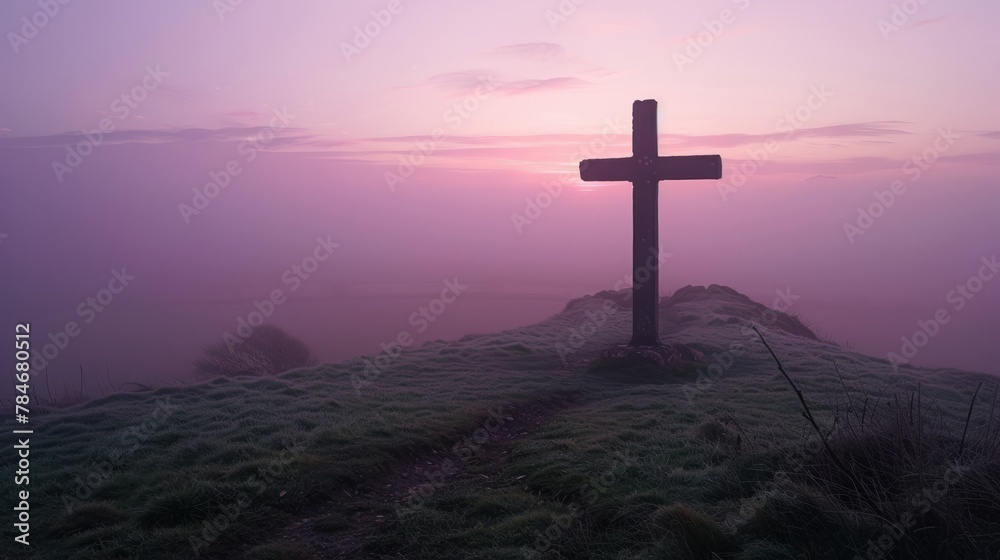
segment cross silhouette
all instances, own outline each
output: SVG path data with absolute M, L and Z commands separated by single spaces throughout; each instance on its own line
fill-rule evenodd
M 722 175 L 722 164 L 720 155 L 662 157 L 658 155 L 657 104 L 655 100 L 636 100 L 633 105 L 633 156 L 626 158 L 592 159 L 580 161 L 580 172 L 582 181 L 630 181 L 633 186 L 633 285 L 632 289 L 633 331 L 629 347 L 661 346 L 658 335 L 659 265 L 658 228 L 658 182 L 664 180 L 720 179 Z

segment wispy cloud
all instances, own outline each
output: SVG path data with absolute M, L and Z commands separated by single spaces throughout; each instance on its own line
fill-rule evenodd
M 984 152 L 982 153 L 960 154 L 942 157 L 941 161 L 952 163 L 956 163 L 971 164 L 989 166 L 1000 166 L 1000 153 L 992 152 Z
M 566 76 L 543 79 L 519 80 L 502 83 L 498 89 L 499 93 L 507 95 L 515 95 L 572 89 L 589 86 L 590 82 L 574 77 L 569 77 Z
M 507 151 L 523 149 L 530 153 L 540 150 L 558 150 L 569 151 L 592 140 L 592 134 L 536 134 L 534 135 L 483 136 L 455 135 L 441 142 L 440 150 L 462 150 L 475 149 Z M 197 128 L 116 131 L 103 135 L 102 144 L 137 143 L 161 143 L 228 142 L 241 141 L 258 133 L 261 127 L 242 126 L 213 129 Z M 901 127 L 907 123 L 896 121 L 872 121 L 800 129 L 794 133 L 794 139 L 853 139 L 858 142 L 890 142 L 887 138 L 912 134 Z M 351 146 L 360 148 L 394 144 L 405 145 L 426 139 L 420 136 L 404 136 L 351 139 L 332 139 L 310 130 L 299 128 L 289 128 L 274 131 L 276 136 L 275 145 L 297 145 L 320 149 Z M 787 140 L 788 136 L 781 133 L 754 134 L 750 133 L 735 133 L 712 135 L 692 135 L 660 134 L 664 151 L 708 148 L 720 149 L 756 145 L 772 140 Z M 79 133 L 64 133 L 55 135 L 0 138 L 0 147 L 15 148 L 60 147 L 79 142 L 84 137 Z M 557 89 L 565 86 L 552 80 L 529 80 L 504 82 L 503 88 L 510 94 L 516 94 L 520 90 L 551 87 Z M 451 86 L 469 85 L 468 79 L 453 75 L 443 80 Z M 630 134 L 622 134 L 609 144 L 628 148 L 631 141 Z M 982 136 L 1000 139 L 1000 131 L 981 133 Z M 398 153 L 392 149 L 377 149 L 369 153 Z M 621 123 L 624 130 L 628 128 L 628 123 Z M 250 110 L 247 115 L 258 115 Z
M 260 127 L 231 127 L 218 129 L 189 128 L 169 130 L 133 130 L 115 131 L 104 134 L 101 140 L 101 145 L 130 144 L 168 144 L 210 142 L 241 142 L 260 133 Z M 0 140 L 0 148 L 36 148 L 59 147 L 74 145 L 86 139 L 82 133 L 64 133 L 52 135 L 5 138 Z M 268 143 L 269 147 L 294 144 L 306 141 L 314 136 L 311 132 L 300 129 L 272 129 L 275 139 Z
M 426 85 L 441 89 L 453 94 L 463 95 L 473 91 L 482 84 L 493 80 L 493 72 L 489 70 L 467 70 L 434 75 L 426 80 Z
M 815 175 L 806 179 L 805 178 L 805 182 L 820 182 L 818 183 L 826 182 L 837 179 L 837 177 L 829 175 Z
M 556 43 L 542 42 L 532 42 L 499 46 L 488 52 L 493 55 L 536 61 L 546 61 L 554 59 L 566 59 L 571 58 L 564 47 Z
M 176 102 L 190 105 L 199 103 L 211 98 L 211 95 L 203 92 L 188 88 L 181 87 L 168 84 L 162 84 L 157 87 L 158 95 L 166 96 Z
M 769 161 L 760 173 L 765 174 L 799 174 L 806 175 L 813 174 L 841 176 L 883 172 L 899 173 L 903 166 L 911 160 L 907 158 L 880 157 L 866 156 L 862 157 L 820 160 L 814 159 L 780 160 Z M 937 164 L 1000 166 L 1000 153 L 983 152 L 950 156 L 944 156 L 937 160 Z M 736 169 L 748 160 L 728 158 L 723 162 L 726 169 Z
M 703 147 L 726 148 L 760 144 L 770 141 L 784 141 L 790 139 L 858 139 L 862 141 L 872 142 L 871 138 L 881 138 L 880 142 L 891 142 L 888 137 L 912 134 L 900 128 L 905 123 L 898 121 L 874 121 L 872 122 L 852 123 L 800 129 L 791 134 L 779 132 L 762 134 L 743 134 L 739 133 L 729 134 L 693 136 L 669 135 L 665 137 L 668 141 L 673 140 L 690 147 Z
M 522 170 L 550 171 L 556 168 L 571 168 L 580 154 L 580 147 L 588 145 L 594 137 L 588 134 L 539 134 L 533 135 L 486 136 L 457 135 L 435 142 L 433 166 L 448 169 L 509 169 L 515 166 Z M 731 150 L 731 155 L 726 157 L 727 163 L 740 162 L 745 148 L 762 146 L 769 141 L 804 143 L 817 142 L 824 145 L 839 142 L 845 145 L 882 141 L 893 145 L 892 139 L 912 134 L 903 128 L 907 123 L 895 121 L 874 121 L 800 129 L 792 138 L 780 133 L 752 134 L 691 135 L 664 134 L 660 136 L 661 152 L 665 155 Z M 421 136 L 359 138 L 355 144 L 323 147 L 323 138 L 317 138 L 308 147 L 318 151 L 317 157 L 385 164 L 413 151 L 415 145 L 428 139 Z M 628 122 L 620 122 L 620 133 L 605 139 L 609 157 L 631 153 L 631 136 Z M 838 164 L 817 167 L 815 158 L 799 161 L 801 167 L 779 172 L 838 175 L 845 173 Z M 875 158 L 861 158 L 844 163 L 860 171 L 881 169 L 887 166 L 899 168 L 900 162 Z M 768 162 L 778 172 L 786 167 L 775 162 Z
M 619 10 L 597 10 L 591 8 L 583 12 L 579 17 L 581 29 L 588 34 L 601 36 L 638 34 L 652 30 L 654 26 L 654 18 L 646 17 L 635 14 L 626 14 Z
M 481 154 L 491 150 L 509 152 L 523 149 L 527 153 L 537 153 L 551 150 L 569 153 L 580 146 L 588 143 L 593 139 L 592 135 L 565 133 L 553 134 L 495 136 L 455 135 L 442 142 L 438 150 L 483 150 Z M 879 142 L 894 143 L 889 140 L 874 140 L 881 137 L 885 138 L 912 134 L 899 127 L 906 124 L 898 121 L 875 121 L 871 122 L 853 123 L 801 129 L 795 133 L 794 139 L 848 139 L 858 142 Z M 760 145 L 770 140 L 788 140 L 788 136 L 781 133 L 759 134 L 682 135 L 674 134 L 660 134 L 660 141 L 664 152 L 693 149 L 721 149 Z M 397 136 L 358 139 L 358 145 L 384 146 L 391 144 L 406 146 L 426 139 L 420 136 Z M 619 146 L 626 151 L 630 150 L 631 137 L 628 122 L 620 123 L 626 132 L 609 142 L 609 146 Z M 386 149 L 384 153 L 395 153 L 390 149 Z
M 441 74 L 433 76 L 427 80 L 427 84 L 442 90 L 452 96 L 466 95 L 474 91 L 486 82 L 492 85 L 494 94 L 505 95 L 516 95 L 573 89 L 588 86 L 591 82 L 572 76 L 561 76 L 539 79 L 530 79 L 506 80 L 495 77 L 492 72 L 483 70 L 470 70 Z
M 242 110 L 240 111 L 233 111 L 223 114 L 223 117 L 239 119 L 247 119 L 258 118 L 266 116 L 266 114 L 261 112 L 246 110 Z
M 534 135 L 485 136 L 458 135 L 437 141 L 432 167 L 459 170 L 495 170 L 516 168 L 527 171 L 553 170 L 553 166 L 572 168 L 580 148 L 593 140 L 593 134 L 540 134 Z M 907 123 L 896 121 L 873 121 L 800 129 L 792 139 L 781 133 L 752 134 L 688 135 L 664 134 L 659 137 L 663 154 L 680 154 L 719 150 L 724 151 L 762 145 L 771 140 L 786 142 L 809 141 L 854 143 L 891 142 L 893 138 L 912 134 L 903 128 Z M 305 129 L 275 130 L 276 137 L 269 147 L 309 154 L 313 157 L 353 163 L 381 165 L 397 161 L 400 155 L 411 153 L 417 142 L 426 141 L 424 136 L 409 136 L 338 139 Z M 890 157 L 865 156 L 852 158 L 773 160 L 767 164 L 767 174 L 800 174 L 811 177 L 837 176 L 899 169 L 905 161 Z M 260 128 L 243 126 L 214 129 L 141 130 L 117 131 L 106 135 L 103 142 L 107 144 L 173 144 L 207 142 L 241 142 L 258 133 Z M 0 148 L 42 148 L 72 145 L 84 139 L 79 133 L 69 133 L 48 136 L 0 138 Z M 1000 153 L 985 153 L 944 156 L 939 161 L 954 164 L 1000 166 Z M 620 123 L 623 133 L 607 140 L 608 154 L 625 154 L 630 152 L 631 137 L 628 122 Z M 745 157 L 740 151 L 725 157 L 727 166 L 740 165 Z M 1000 131 L 981 133 L 985 136 L 1000 138 Z M 518 84 L 510 81 L 506 86 L 513 91 Z
M 916 28 L 934 24 L 939 23 L 946 20 L 948 16 L 941 16 L 939 17 L 931 18 L 919 21 L 913 23 L 908 27 Z
M 699 34 L 704 33 L 704 30 L 686 35 L 669 38 L 665 44 L 667 49 L 672 50 L 685 46 L 690 41 L 697 41 Z M 747 34 L 759 28 L 750 26 L 732 29 L 726 29 L 722 37 L 729 38 L 735 37 Z

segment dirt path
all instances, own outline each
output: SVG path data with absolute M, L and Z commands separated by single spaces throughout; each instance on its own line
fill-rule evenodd
M 364 545 L 386 521 L 398 514 L 399 509 L 419 504 L 421 497 L 463 480 L 474 480 L 478 486 L 495 487 L 505 484 L 498 479 L 509 459 L 511 444 L 553 420 L 557 414 L 578 403 L 578 396 L 566 394 L 549 398 L 500 406 L 479 422 L 479 428 L 456 441 L 451 449 L 439 449 L 399 462 L 364 486 L 353 492 L 342 490 L 340 496 L 299 514 L 270 542 L 286 542 L 300 549 L 307 549 L 318 559 L 364 559 Z M 475 473 L 469 473 L 469 465 L 477 466 Z

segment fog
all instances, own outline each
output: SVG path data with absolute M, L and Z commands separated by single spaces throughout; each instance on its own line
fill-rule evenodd
M 221 341 L 256 309 L 270 310 L 268 320 L 307 342 L 324 362 L 373 353 L 406 332 L 418 343 L 527 325 L 558 312 L 570 299 L 625 284 L 631 260 L 631 203 L 628 183 L 585 190 L 567 184 L 553 199 L 541 185 L 552 177 L 528 171 L 464 173 L 423 166 L 393 191 L 385 182 L 386 166 L 325 157 L 320 151 L 264 150 L 197 213 L 184 215 L 178 205 L 194 205 L 194 193 L 237 152 L 236 141 L 168 141 L 101 145 L 60 183 L 51 162 L 65 158 L 65 146 L 0 147 L 0 251 L 1 313 L 11 332 L 15 322 L 30 322 L 35 349 L 51 343 L 44 358 L 53 392 L 78 381 L 81 365 L 89 375 L 108 374 L 117 383 L 169 384 L 188 378 L 201 348 Z M 802 179 L 802 175 L 761 174 L 724 198 L 713 182 L 661 183 L 661 249 L 668 255 L 660 279 L 664 296 L 685 285 L 725 284 L 769 306 L 780 291 L 794 296 L 791 309 L 832 340 L 879 357 L 895 351 L 924 324 L 928 336 L 911 361 L 916 364 L 1000 373 L 1000 350 L 994 342 L 1000 329 L 1000 281 L 972 280 L 968 297 L 953 291 L 980 273 L 1000 249 L 1000 195 L 986 165 L 979 174 L 941 164 L 915 183 L 851 242 L 843 224 L 858 222 L 858 207 L 874 203 L 874 190 L 887 190 L 895 174 Z M 452 302 L 439 302 L 420 316 L 448 283 L 461 285 Z M 942 309 L 948 320 L 936 328 L 929 322 Z M 265 304 L 275 290 L 282 291 L 277 304 Z M 526 199 L 546 207 L 530 208 Z

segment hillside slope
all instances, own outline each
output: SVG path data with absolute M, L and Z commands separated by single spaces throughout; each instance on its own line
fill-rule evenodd
M 32 440 L 31 545 L 34 558 L 697 558 L 715 552 L 734 558 L 848 557 L 878 535 L 879 527 L 852 503 L 808 502 L 824 517 L 822 532 L 844 531 L 840 539 L 780 529 L 797 527 L 770 484 L 778 471 L 791 473 L 790 488 L 809 494 L 803 476 L 814 467 L 790 466 L 803 449 L 815 449 L 816 437 L 795 395 L 750 325 L 757 325 L 826 431 L 846 408 L 856 413 L 863 397 L 872 417 L 919 386 L 921 399 L 936 402 L 939 423 L 961 428 L 981 375 L 962 371 L 900 367 L 822 341 L 796 317 L 776 312 L 726 287 L 686 287 L 660 303 L 663 341 L 685 344 L 703 353 L 705 363 L 690 377 L 620 378 L 587 370 L 605 347 L 627 342 L 631 321 L 626 292 L 605 292 L 571 301 L 561 313 L 539 324 L 493 334 L 474 335 L 286 373 L 271 379 L 218 379 L 199 384 L 111 396 L 39 417 Z M 974 410 L 972 426 L 990 431 L 992 411 L 985 396 Z M 11 477 L 3 477 L 2 493 L 15 495 Z M 6 541 L 1 556 L 24 555 Z M 16 469 L 6 454 L 4 469 Z

